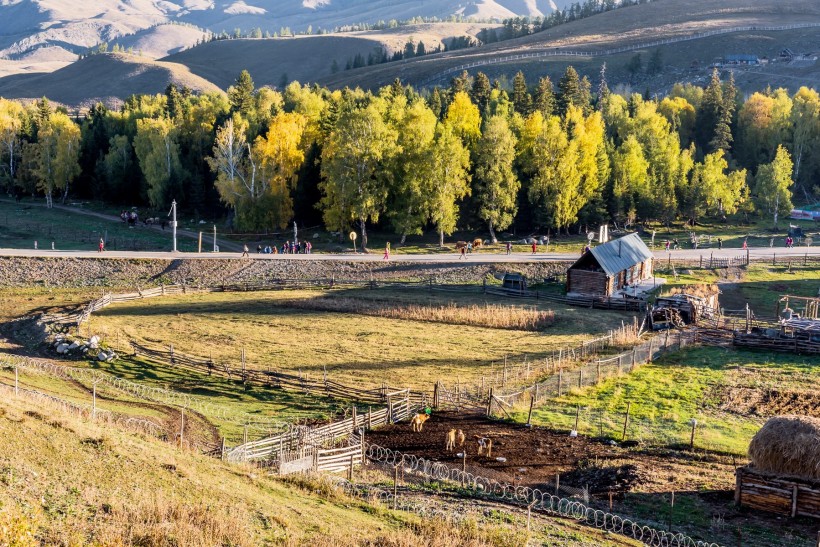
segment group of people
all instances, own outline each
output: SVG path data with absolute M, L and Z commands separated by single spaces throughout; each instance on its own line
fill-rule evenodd
M 276 246 L 258 244 L 256 248 L 257 254 L 312 254 L 312 244 L 310 241 L 300 242 L 295 241 L 291 242 L 289 240 L 282 244 L 281 248 Z M 247 245 L 243 245 L 243 257 L 249 256 L 249 250 Z
M 787 236 L 785 241 L 786 243 L 786 247 L 789 248 L 793 248 L 794 244 L 794 238 L 791 236 Z

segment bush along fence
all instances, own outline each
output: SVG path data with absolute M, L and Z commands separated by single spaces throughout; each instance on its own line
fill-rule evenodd
M 557 371 L 544 380 L 518 390 L 505 392 L 492 387 L 484 400 L 488 415 L 502 413 L 509 416 L 507 409 L 523 403 L 531 403 L 531 407 L 554 397 L 559 397 L 573 388 L 582 388 L 596 385 L 609 378 L 631 372 L 640 366 L 657 358 L 667 352 L 677 350 L 696 343 L 696 332 L 692 330 L 684 331 L 667 331 L 663 334 L 654 336 L 647 341 L 635 346 L 631 350 L 611 357 L 595 360 L 588 364 L 570 371 L 557 367 Z
M 400 452 L 369 443 L 366 451 L 367 461 L 394 469 L 394 497 L 399 477 L 415 476 L 427 481 L 438 481 L 459 487 L 463 493 L 484 497 L 522 506 L 548 515 L 568 518 L 599 529 L 629 537 L 653 546 L 706 547 L 719 547 L 714 543 L 693 539 L 683 534 L 664 531 L 591 507 L 577 499 L 564 498 L 539 489 L 516 485 L 485 477 L 466 470 L 466 464 L 461 469 Z

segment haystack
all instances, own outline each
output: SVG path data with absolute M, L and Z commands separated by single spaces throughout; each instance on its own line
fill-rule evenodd
M 749 455 L 753 468 L 760 471 L 780 475 L 788 475 L 813 480 L 820 480 L 820 418 L 790 415 L 770 418 L 753 438 L 749 447 Z

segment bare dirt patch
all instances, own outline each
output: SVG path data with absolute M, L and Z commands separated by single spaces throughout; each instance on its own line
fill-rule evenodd
M 721 386 L 717 391 L 720 402 L 720 409 L 744 415 L 771 416 L 786 414 L 795 414 L 820 417 L 820 397 L 816 392 L 808 391 L 759 388 L 740 386 Z

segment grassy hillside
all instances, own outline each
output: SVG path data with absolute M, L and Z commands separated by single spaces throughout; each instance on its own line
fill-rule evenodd
M 267 478 L 263 471 L 240 467 L 178 449 L 164 443 L 86 422 L 48 407 L 12 397 L 0 402 L 0 431 L 6 448 L 0 456 L 2 502 L 0 506 L 0 545 L 172 545 L 177 546 L 214 545 L 254 546 L 259 545 L 427 545 L 431 544 L 516 545 L 523 539 L 522 533 L 502 527 L 466 526 L 438 523 L 425 523 L 415 515 L 374 507 L 324 488 L 317 482 L 305 481 L 289 482 Z M 574 544 L 592 544 L 576 531 Z
M 355 86 L 376 87 L 388 84 L 397 76 L 409 83 L 421 83 L 434 78 L 444 71 L 468 63 L 526 52 L 551 51 L 556 48 L 593 52 L 669 38 L 682 37 L 705 31 L 751 25 L 785 25 L 816 20 L 820 12 L 820 5 L 809 0 L 795 0 L 783 3 L 772 0 L 764 0 L 751 4 L 744 0 L 698 0 L 686 2 L 675 0 L 658 0 L 651 3 L 616 10 L 556 27 L 530 36 L 471 49 L 454 51 L 396 63 L 347 71 L 323 79 L 319 82 L 334 87 Z M 539 66 L 547 66 L 555 60 L 566 63 L 579 63 L 578 57 L 564 58 L 539 59 Z M 516 64 L 509 64 L 509 73 L 513 74 L 517 69 Z M 689 49 L 694 42 L 686 42 L 684 49 Z
M 185 67 L 174 63 L 155 61 L 146 58 L 124 54 L 106 54 L 87 57 L 52 73 L 13 75 L 0 80 L 0 96 L 8 98 L 37 98 L 45 96 L 60 103 L 73 106 L 86 106 L 99 100 L 115 103 L 133 94 L 151 94 L 163 92 L 169 83 L 186 86 L 198 92 L 219 91 L 219 87 L 192 73 Z
M 450 38 L 461 36 L 475 36 L 481 29 L 497 25 L 462 23 L 438 23 L 414 25 L 380 31 L 367 31 L 328 35 L 299 36 L 287 38 L 267 39 L 248 39 L 211 42 L 170 56 L 163 60 L 187 66 L 194 73 L 225 89 L 232 84 L 241 69 L 248 69 L 257 85 L 279 86 L 284 78 L 290 81 L 311 82 L 323 77 L 332 77 L 332 63 L 336 62 L 340 71 L 357 53 L 366 57 L 377 48 L 382 48 L 391 53 L 402 50 L 407 41 L 423 42 L 428 51 L 434 49 Z

